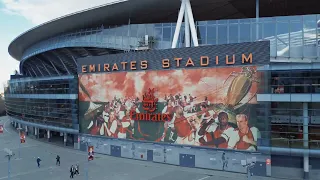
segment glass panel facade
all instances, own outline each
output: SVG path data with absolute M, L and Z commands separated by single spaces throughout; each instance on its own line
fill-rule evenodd
M 291 16 L 260 18 L 257 26 L 256 19 L 240 19 L 212 21 L 203 21 L 197 22 L 197 30 L 199 45 L 213 44 L 221 44 L 243 42 L 250 42 L 260 40 L 266 40 L 270 41 L 270 53 L 271 57 L 297 58 L 302 61 L 305 59 L 314 59 L 319 57 L 318 43 L 319 35 L 319 28 L 317 22 L 320 18 L 320 15 L 304 15 L 302 16 Z M 25 51 L 23 55 L 23 60 L 38 53 L 61 47 L 84 46 L 91 46 L 103 48 L 114 48 L 122 50 L 135 49 L 141 45 L 139 42 L 145 35 L 149 35 L 149 39 L 155 39 L 149 42 L 149 47 L 153 49 L 164 49 L 171 48 L 171 44 L 176 24 L 174 23 L 162 23 L 157 24 L 135 24 L 116 27 L 107 27 L 91 28 L 69 33 L 43 41 L 34 45 Z M 184 28 L 182 24 L 179 40 L 178 47 L 183 47 L 184 39 Z
M 43 124 L 71 128 L 73 123 L 77 123 L 78 106 L 77 100 L 53 99 L 34 99 L 6 98 L 5 101 L 6 110 L 8 115 L 26 121 Z
M 9 81 L 8 87 L 5 92 L 5 93 L 14 94 L 78 94 L 78 80 L 79 79 L 76 78 L 72 79 L 63 79 L 49 80 L 29 81 L 23 81 L 23 80 L 16 82 L 18 81 Z
M 258 108 L 258 114 L 260 118 L 264 118 L 270 120 L 263 123 L 258 127 L 266 130 L 262 138 L 266 139 L 270 138 L 270 146 L 276 147 L 297 148 L 303 148 L 303 121 L 306 117 L 310 125 L 308 126 L 309 132 L 308 136 L 309 140 L 309 148 L 314 149 L 320 149 L 319 142 L 320 144 L 320 121 L 318 120 L 320 117 L 320 103 L 308 103 L 308 116 L 304 117 L 303 110 L 303 103 L 299 102 L 272 102 L 270 103 L 266 103 Z M 269 124 L 265 123 L 267 122 L 271 122 Z
M 257 91 L 261 94 L 272 94 L 295 93 L 320 93 L 320 71 L 319 69 L 307 70 L 293 70 L 288 69 L 288 70 L 267 71 L 263 71 L 262 75 L 266 77 L 262 78 L 263 79 L 269 79 L 270 83 L 271 84 L 264 82 L 264 86 L 259 86 L 260 89 Z

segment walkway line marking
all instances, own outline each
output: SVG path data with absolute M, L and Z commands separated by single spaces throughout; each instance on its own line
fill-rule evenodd
M 212 176 L 206 176 L 197 180 L 203 180 L 208 178 Z
M 18 176 L 30 174 L 43 171 L 54 169 L 58 168 L 57 167 L 51 166 L 47 168 L 40 168 L 36 170 L 24 172 L 25 173 L 11 174 L 10 177 L 13 178 L 11 177 L 16 177 Z M 3 176 L 5 177 L 0 177 L 0 180 L 5 179 L 9 178 L 7 177 L 9 176 Z
M 6 129 L 6 124 L 9 120 L 8 118 L 5 122 L 3 127 L 5 131 L 9 133 L 10 134 L 12 133 L 10 132 Z
M 20 149 L 26 148 L 37 147 L 40 145 L 31 145 L 29 146 L 21 146 Z M 10 148 L 10 150 L 17 150 L 20 148 L 18 147 L 14 148 Z

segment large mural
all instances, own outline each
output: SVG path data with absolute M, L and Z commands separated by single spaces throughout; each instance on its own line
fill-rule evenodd
M 255 107 L 257 102 L 256 94 L 259 83 L 259 77 L 255 66 L 238 66 L 236 67 L 209 68 L 141 71 L 129 72 L 79 74 L 79 109 L 80 129 L 81 133 L 102 136 L 147 141 L 160 142 L 217 148 L 257 151 L 257 140 L 260 136 L 259 130 L 255 127 L 256 121 Z

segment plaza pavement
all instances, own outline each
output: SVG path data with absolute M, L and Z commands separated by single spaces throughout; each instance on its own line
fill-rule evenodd
M 21 155 L 20 160 L 18 153 L 20 143 L 18 133 L 15 131 L 6 117 L 0 117 L 0 124 L 3 124 L 5 128 L 4 133 L 0 134 L 0 180 L 8 179 L 8 161 L 3 150 L 5 147 L 10 149 L 16 154 L 11 161 L 11 180 L 64 180 L 69 179 L 70 174 L 69 171 L 71 164 L 80 164 L 80 175 L 75 176 L 74 179 L 86 180 L 85 170 L 89 163 L 88 175 L 90 180 L 234 180 L 246 180 L 246 175 L 242 174 L 192 168 L 188 168 L 150 162 L 113 157 L 105 155 L 95 155 L 95 160 L 88 163 L 87 160 L 87 154 L 83 152 L 43 142 L 26 137 L 26 143 L 21 145 L 20 151 Z M 256 177 L 251 177 L 250 180 L 275 180 L 274 178 Z M 55 158 L 57 154 L 61 157 L 61 166 L 55 166 Z M 39 156 L 42 160 L 40 169 L 37 167 L 36 160 Z

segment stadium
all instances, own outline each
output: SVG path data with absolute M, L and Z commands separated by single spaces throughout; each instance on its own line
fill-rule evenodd
M 294 1 L 289 0 L 122 0 L 58 18 L 28 30 L 12 41 L 8 48 L 9 54 L 20 62 L 19 74 L 12 75 L 5 90 L 5 108 L 13 126 L 20 129 L 28 136 L 62 144 L 86 151 L 93 148 L 94 152 L 119 157 L 170 164 L 187 167 L 201 168 L 242 173 L 248 173 L 248 165 L 253 176 L 264 176 L 294 178 L 317 179 L 320 169 L 320 56 L 319 52 L 320 18 L 317 0 Z

